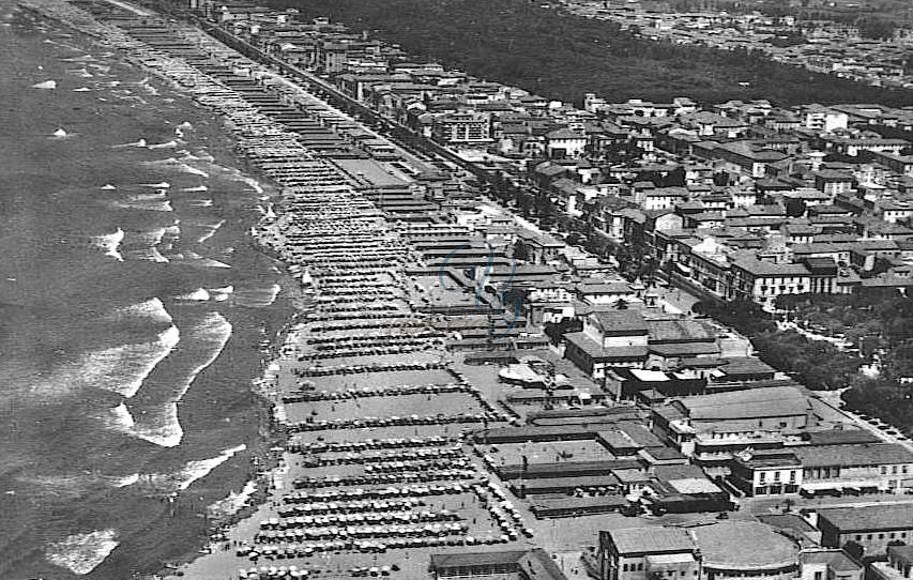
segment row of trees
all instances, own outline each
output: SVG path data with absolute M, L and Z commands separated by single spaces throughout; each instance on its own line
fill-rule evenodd
M 811 340 L 793 330 L 780 330 L 770 315 L 752 301 L 731 302 L 733 303 L 699 302 L 693 308 L 695 313 L 707 315 L 735 329 L 750 339 L 760 358 L 778 370 L 790 373 L 800 382 L 815 390 L 825 390 L 845 387 L 852 382 L 863 361 L 859 356 L 844 352 L 827 342 Z
M 877 376 L 856 373 L 850 377 L 850 388 L 841 396 L 849 409 L 874 416 L 906 430 L 913 428 L 913 297 L 902 296 L 895 291 L 885 291 L 881 293 L 842 295 L 785 296 L 778 299 L 778 306 L 789 310 L 793 318 L 815 331 L 830 335 L 841 335 L 858 346 L 862 356 L 879 363 Z M 846 361 L 855 355 L 841 353 Z M 839 361 L 830 364 L 840 365 Z

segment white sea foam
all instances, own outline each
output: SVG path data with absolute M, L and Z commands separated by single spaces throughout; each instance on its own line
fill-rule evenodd
M 132 305 L 119 308 L 110 315 L 107 318 L 114 321 L 123 321 L 138 318 L 142 318 L 160 324 L 173 324 L 173 319 L 159 298 L 154 297 L 143 302 Z
M 236 292 L 234 298 L 235 304 L 250 307 L 265 307 L 273 304 L 281 291 L 281 287 L 277 284 L 273 284 L 270 288 L 240 290 Z
M 223 262 L 209 258 L 205 258 L 199 254 L 190 250 L 188 250 L 183 253 L 183 258 L 194 266 L 210 268 L 222 268 L 229 269 L 231 266 Z
M 257 490 L 257 484 L 253 481 L 248 481 L 242 490 L 238 493 L 231 491 L 227 497 L 212 504 L 207 509 L 210 516 L 216 519 L 234 515 L 249 503 L 250 499 Z
M 101 388 L 117 393 L 126 398 L 132 398 L 140 388 L 144 381 L 160 362 L 167 357 L 180 341 L 180 330 L 173 325 L 160 333 L 156 340 L 148 343 L 130 344 L 112 348 L 91 354 L 93 362 L 104 364 L 116 370 L 107 382 L 99 384 Z M 110 364 L 111 359 L 115 360 L 114 364 Z
M 47 560 L 53 564 L 65 568 L 78 575 L 85 575 L 89 573 L 105 560 L 108 556 L 118 545 L 116 531 L 111 529 L 71 535 L 61 541 L 48 546 L 46 553 Z
M 188 301 L 206 301 L 210 300 L 211 296 L 209 292 L 206 289 L 200 288 L 188 294 L 181 295 L 176 297 L 177 300 Z
M 208 191 L 208 187 L 204 185 L 197 186 L 190 187 L 182 188 L 181 191 L 186 192 L 204 192 Z M 198 201 L 196 200 L 190 200 L 193 201 Z M 209 200 L 204 200 L 207 201 Z
M 109 429 L 123 433 L 132 434 L 135 427 L 135 421 L 125 403 L 122 403 L 116 407 L 107 410 L 101 418 L 102 422 Z
M 189 174 L 197 175 L 205 179 L 209 178 L 209 174 L 203 171 L 189 165 L 190 164 L 182 163 L 179 166 L 182 171 Z
M 209 258 L 204 258 L 196 262 L 196 264 L 202 267 L 213 268 L 229 269 L 232 267 L 230 265 L 220 261 Z
M 160 182 L 158 183 L 144 183 L 138 185 L 145 187 L 150 187 L 163 190 L 171 188 L 171 184 L 167 182 Z
M 241 180 L 243 182 L 253 189 L 256 193 L 260 194 L 264 194 L 264 190 L 259 182 L 252 178 L 244 176 Z
M 197 242 L 201 244 L 205 243 L 208 240 L 223 226 L 226 220 L 222 220 L 214 224 L 201 224 L 200 227 L 203 228 L 204 232 L 198 239 Z
M 211 207 L 213 204 L 213 200 L 207 199 L 200 199 L 196 200 L 187 200 L 187 204 L 194 207 Z
M 127 255 L 130 259 L 166 263 L 170 260 L 161 254 L 160 247 L 163 243 L 163 239 L 171 226 L 168 228 L 158 228 L 153 230 L 132 235 L 129 241 L 131 246 L 138 245 L 142 247 L 129 250 Z M 172 245 L 169 242 L 168 247 Z
M 123 261 L 123 257 L 119 251 L 119 248 L 125 236 L 125 232 L 119 227 L 115 233 L 107 234 L 96 236 L 92 239 L 94 245 L 99 248 L 105 250 L 105 255 L 113 258 L 119 261 Z
M 107 184 L 103 186 L 99 189 L 106 190 L 115 190 L 117 189 L 116 186 L 115 186 L 111 184 Z
M 246 450 L 246 445 L 242 444 L 233 448 L 225 450 L 215 457 L 209 459 L 190 461 L 180 473 L 180 482 L 178 488 L 180 490 L 185 490 L 194 482 L 206 476 L 214 469 L 238 453 Z
M 193 460 L 186 463 L 184 467 L 173 473 L 150 474 L 142 475 L 138 479 L 141 485 L 146 485 L 160 492 L 177 492 L 186 490 L 195 482 L 206 476 L 217 467 L 230 459 L 238 453 L 246 450 L 246 445 L 242 444 L 223 451 L 215 457 L 199 460 Z
M 209 289 L 213 300 L 217 302 L 221 302 L 226 301 L 229 297 L 234 291 L 234 286 L 229 286 L 221 288 L 215 288 Z
M 197 365 L 191 369 L 184 380 L 177 383 L 171 399 L 156 411 L 149 410 L 135 429 L 136 436 L 163 447 L 174 447 L 182 443 L 183 431 L 178 418 L 178 404 L 200 373 L 208 367 L 218 358 L 232 334 L 232 325 L 219 312 L 212 312 L 189 333 L 188 344 L 193 344 L 195 348 L 208 349 L 208 356 Z
M 205 179 L 209 178 L 209 174 L 188 164 L 182 160 L 172 157 L 164 159 L 145 162 L 145 165 L 155 167 L 167 167 L 175 169 L 187 174 L 197 175 Z
M 51 138 L 58 139 L 64 139 L 68 137 L 69 135 L 67 131 L 62 128 L 58 128 L 51 136 Z
M 173 208 L 166 194 L 162 192 L 147 194 L 139 194 L 130 196 L 126 199 L 113 201 L 112 206 L 123 209 L 133 209 L 146 211 L 165 212 L 172 212 Z
M 113 487 L 120 488 L 126 487 L 138 482 L 140 478 L 139 473 L 136 473 L 117 478 L 112 480 L 111 484 Z
M 52 90 L 57 88 L 57 83 L 54 79 L 33 84 L 32 88 L 48 90 Z
M 156 88 L 149 84 L 149 78 L 147 77 L 137 84 L 145 89 L 148 93 L 154 96 L 160 94 Z
M 80 69 L 72 69 L 66 70 L 67 73 L 82 78 L 93 78 L 93 75 L 84 67 Z
M 93 90 L 87 87 L 78 87 L 80 88 L 73 89 L 72 92 L 90 92 Z
M 155 144 L 148 145 L 149 150 L 166 149 L 173 149 L 179 147 L 179 143 L 175 140 L 171 140 L 166 142 Z
M 147 143 L 144 138 L 140 138 L 140 139 L 134 142 L 127 143 L 113 146 L 115 148 L 147 148 Z

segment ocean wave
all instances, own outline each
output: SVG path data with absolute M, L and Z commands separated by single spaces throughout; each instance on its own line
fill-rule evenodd
M 152 144 L 148 145 L 148 149 L 152 150 L 165 149 L 173 149 L 178 147 L 181 145 L 175 140 L 171 140 L 169 141 L 157 144 Z
M 208 191 L 208 187 L 204 185 L 182 188 L 181 191 L 186 192 L 204 192 Z M 209 201 L 208 199 L 204 201 Z M 203 201 L 205 200 L 200 200 Z
M 206 301 L 210 300 L 210 294 L 206 289 L 200 288 L 188 294 L 181 295 L 176 297 L 177 300 L 188 301 Z
M 231 265 L 225 263 L 214 259 L 208 258 L 204 258 L 197 261 L 196 260 L 196 264 L 203 267 L 210 268 L 230 269 Z
M 209 268 L 221 268 L 228 269 L 232 267 L 230 265 L 211 258 L 206 258 L 195 252 L 188 250 L 183 253 L 182 256 L 184 260 L 190 263 L 190 265 Z
M 192 123 L 185 121 L 175 127 L 174 131 L 175 135 L 181 137 L 185 137 L 185 132 L 193 129 Z
M 91 89 L 87 87 L 78 87 L 80 88 L 73 89 L 72 92 L 90 92 L 94 89 Z
M 205 179 L 210 178 L 208 173 L 190 165 L 183 160 L 172 157 L 169 158 L 145 162 L 144 165 L 154 167 L 168 167 L 185 173 L 199 176 Z M 150 150 L 153 146 L 149 146 Z
M 136 141 L 113 146 L 113 148 L 147 148 L 147 141 L 143 138 L 141 138 Z
M 41 82 L 32 85 L 32 88 L 38 89 L 49 90 L 53 90 L 57 88 L 57 82 L 54 80 L 49 80 Z
M 121 321 L 134 318 L 144 318 L 156 323 L 172 325 L 173 319 L 159 298 L 154 297 L 143 302 L 132 305 L 119 308 L 109 315 L 108 319 L 115 321 Z
M 225 220 L 222 220 L 214 224 L 209 225 L 205 224 L 201 224 L 198 226 L 202 228 L 206 231 L 197 239 L 198 244 L 203 244 L 208 240 L 225 224 Z
M 124 402 L 116 407 L 106 410 L 100 418 L 105 427 L 111 430 L 127 434 L 132 434 L 135 427 L 135 420 Z
M 161 490 L 176 492 L 186 490 L 195 482 L 206 476 L 217 467 L 230 459 L 235 455 L 246 450 L 246 445 L 242 444 L 223 451 L 215 457 L 206 459 L 189 461 L 185 467 L 174 473 L 168 474 L 155 474 L 141 477 L 142 480 Z
M 149 77 L 146 77 L 141 81 L 137 84 L 147 91 L 151 95 L 155 96 L 159 94 L 159 91 L 149 83 Z
M 210 167 L 217 168 L 221 168 L 223 167 L 215 164 L 215 158 L 205 149 L 200 149 L 193 153 L 186 153 L 184 156 L 185 159 L 189 160 L 205 162 L 211 164 Z
M 81 78 L 93 78 L 93 75 L 84 67 L 80 69 L 71 69 L 64 71 L 68 74 L 72 74 Z
M 258 308 L 268 306 L 274 303 L 282 288 L 277 284 L 273 284 L 270 288 L 240 290 L 235 293 L 234 300 L 235 304 L 242 306 Z
M 234 291 L 234 286 L 228 286 L 221 288 L 214 288 L 210 289 L 210 292 L 214 301 L 218 302 L 222 302 L 227 300 Z
M 249 503 L 250 499 L 257 490 L 257 484 L 253 481 L 248 481 L 242 490 L 238 493 L 231 491 L 227 497 L 214 503 L 207 508 L 207 511 L 212 518 L 219 519 L 234 515 Z
M 49 139 L 59 140 L 68 139 L 71 135 L 67 131 L 62 128 L 58 128 L 54 133 L 49 136 Z
M 209 355 L 189 371 L 184 380 L 178 382 L 170 400 L 155 411 L 147 411 L 134 430 L 137 437 L 163 447 L 174 447 L 180 444 L 183 438 L 183 430 L 178 419 L 178 404 L 201 372 L 210 366 L 219 357 L 232 335 L 232 324 L 217 312 L 211 312 L 203 321 L 190 331 L 187 344 L 193 344 L 195 348 L 208 349 Z M 152 424 L 145 423 L 149 420 Z
M 110 483 L 113 487 L 117 488 L 121 488 L 126 487 L 132 485 L 140 480 L 140 477 L 138 473 L 134 473 L 126 476 L 114 478 L 113 477 Z
M 166 212 L 170 212 L 174 211 L 170 201 L 164 193 L 159 192 L 151 194 L 139 194 L 130 196 L 124 200 L 114 200 L 111 205 L 117 208 L 124 209 L 132 209 L 144 211 Z
M 116 530 L 111 529 L 71 535 L 59 542 L 50 545 L 46 551 L 46 558 L 51 563 L 69 570 L 75 574 L 82 575 L 88 574 L 104 561 L 113 550 L 118 546 Z
M 92 243 L 97 247 L 105 251 L 105 255 L 113 258 L 119 261 L 123 261 L 123 257 L 119 251 L 119 248 L 125 236 L 125 232 L 119 227 L 115 233 L 99 235 L 92 238 Z
M 252 178 L 246 176 L 242 176 L 240 181 L 246 184 L 257 193 L 262 195 L 265 191 L 258 181 Z
M 187 204 L 194 207 L 211 207 L 213 204 L 213 200 L 209 199 L 199 199 L 195 200 L 187 200 Z
M 165 330 L 161 332 L 155 341 L 144 343 L 123 345 L 94 353 L 90 356 L 93 363 L 110 367 L 112 371 L 107 380 L 98 385 L 103 389 L 117 393 L 126 398 L 132 398 L 140 388 L 145 380 L 158 364 L 167 357 L 180 341 L 180 331 L 176 326 L 172 325 Z
M 127 253 L 128 257 L 135 260 L 150 261 L 161 263 L 166 263 L 170 260 L 161 254 L 159 247 L 163 242 L 164 237 L 168 232 L 168 228 L 158 228 L 158 229 L 136 234 L 131 236 L 130 245 L 137 244 L 143 247 L 130 250 Z
M 180 340 L 180 333 L 177 327 L 172 325 L 158 334 L 155 340 L 142 343 L 132 343 L 82 354 L 77 360 L 64 364 L 52 371 L 50 375 L 30 385 L 25 393 L 37 398 L 48 399 L 77 394 L 87 389 L 96 388 L 116 393 L 127 398 L 132 397 L 142 385 L 145 379 L 159 363 L 170 353 Z

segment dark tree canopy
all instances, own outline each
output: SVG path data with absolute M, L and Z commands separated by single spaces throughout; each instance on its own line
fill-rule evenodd
M 299 9 L 303 19 L 326 16 L 349 25 L 356 31 L 367 30 L 413 54 L 428 57 L 480 77 L 520 87 L 543 96 L 578 103 L 586 92 L 596 92 L 614 101 L 637 97 L 664 102 L 678 96 L 689 96 L 703 102 L 764 98 L 782 105 L 810 103 L 869 102 L 901 106 L 910 104 L 909 91 L 890 91 L 772 61 L 761 54 L 743 49 L 729 51 L 643 39 L 611 22 L 570 15 L 524 0 L 376 0 L 368 3 L 363 0 L 265 0 L 270 7 Z

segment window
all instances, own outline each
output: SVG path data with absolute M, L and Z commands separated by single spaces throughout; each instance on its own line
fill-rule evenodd
M 857 542 L 862 540 L 862 536 L 858 534 L 855 537 L 855 539 Z
M 895 475 L 898 473 L 898 467 L 899 466 L 896 465 L 892 466 L 892 474 L 896 474 Z
M 886 475 L 887 473 L 887 467 L 885 466 L 881 466 L 880 471 L 880 472 L 882 475 Z
M 778 471 L 774 473 L 774 481 L 776 482 L 780 482 L 781 478 L 781 473 L 782 472 Z
M 815 571 L 814 576 L 814 580 L 822 580 L 823 576 L 823 572 L 821 571 Z
M 629 565 L 626 563 L 622 565 L 622 571 L 626 572 L 629 571 Z
M 644 569 L 644 565 L 643 562 L 639 562 L 637 565 L 637 569 L 638 571 L 642 571 Z

